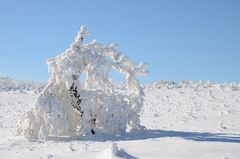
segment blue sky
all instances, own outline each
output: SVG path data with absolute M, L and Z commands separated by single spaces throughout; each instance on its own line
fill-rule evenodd
M 105 45 L 114 42 L 119 43 L 119 49 L 134 61 L 139 62 L 144 61 L 150 64 L 149 69 L 151 73 L 149 77 L 145 78 L 139 78 L 144 82 L 149 82 L 159 80 L 171 80 L 175 81 L 188 80 L 210 80 L 220 82 L 240 82 L 240 0 L 164 0 L 89 0 L 42 0 L 38 1 L 28 0 L 0 0 L 0 76 L 9 76 L 17 79 L 28 80 L 46 81 L 50 75 L 47 71 L 46 60 L 59 54 L 69 47 L 79 29 L 80 25 L 86 24 L 92 33 L 88 40 L 96 39 Z

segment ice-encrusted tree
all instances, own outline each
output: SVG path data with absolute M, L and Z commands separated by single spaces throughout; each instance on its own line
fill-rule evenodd
M 84 43 L 85 38 L 90 34 L 86 26 L 81 26 L 80 31 L 71 45 L 65 52 L 55 57 L 48 60 L 48 66 L 49 72 L 53 74 L 50 78 L 46 87 L 37 99 L 33 109 L 23 115 L 18 124 L 17 134 L 30 138 L 50 139 L 51 137 L 81 135 L 100 133 L 109 134 L 122 134 L 128 132 L 133 132 L 143 128 L 140 124 L 139 116 L 143 103 L 143 94 L 141 86 L 135 78 L 137 76 L 147 75 L 148 71 L 145 70 L 146 64 L 142 63 L 137 65 L 131 61 L 127 56 L 121 54 L 117 49 L 117 45 L 113 44 L 106 46 L 99 43 L 95 40 L 89 43 Z M 128 93 L 121 93 L 121 91 L 116 91 L 116 84 L 113 80 L 109 78 L 109 72 L 113 69 L 126 76 L 126 88 L 129 90 Z M 85 81 L 80 81 L 80 76 L 85 74 Z

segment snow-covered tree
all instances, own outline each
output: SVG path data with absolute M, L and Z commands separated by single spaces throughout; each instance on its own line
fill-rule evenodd
M 49 71 L 52 75 L 49 80 L 47 85 L 36 101 L 33 109 L 23 115 L 18 124 L 17 135 L 23 135 L 29 138 L 35 138 L 48 139 L 52 137 L 65 136 L 82 135 L 99 133 L 112 134 L 120 134 L 137 131 L 143 128 L 140 124 L 139 116 L 143 103 L 143 93 L 141 85 L 134 77 L 139 76 L 147 75 L 148 71 L 145 70 L 146 64 L 142 63 L 137 65 L 131 61 L 127 56 L 121 54 L 117 49 L 117 45 L 113 44 L 106 46 L 99 43 L 95 40 L 89 43 L 84 43 L 85 38 L 90 34 L 86 26 L 82 26 L 72 45 L 63 53 L 55 57 L 48 60 Z M 126 76 L 126 83 L 127 93 L 121 93 L 121 91 L 116 91 L 116 85 L 114 81 L 109 78 L 109 72 L 113 69 Z M 80 76 L 85 75 L 85 81 L 80 81 Z

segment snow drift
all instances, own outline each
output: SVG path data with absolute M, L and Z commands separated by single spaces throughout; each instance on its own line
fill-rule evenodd
M 47 85 L 36 101 L 32 110 L 24 114 L 18 124 L 17 135 L 23 135 L 28 138 L 34 138 L 47 139 L 62 136 L 68 136 L 92 134 L 98 133 L 111 134 L 123 134 L 129 132 L 135 132 L 143 128 L 140 124 L 139 116 L 143 103 L 143 93 L 141 85 L 134 77 L 139 76 L 147 75 L 148 71 L 145 70 L 146 64 L 142 63 L 137 65 L 129 60 L 127 56 L 122 55 L 117 49 L 116 43 L 106 46 L 99 43 L 95 40 L 89 43 L 84 43 L 85 38 L 90 34 L 86 26 L 82 26 L 80 31 L 71 46 L 63 53 L 55 57 L 48 60 L 49 71 L 52 75 L 49 80 Z M 115 91 L 116 87 L 115 81 L 109 78 L 109 72 L 113 69 L 126 76 L 126 88 L 131 92 L 125 95 Z M 79 81 L 82 75 L 86 77 L 85 81 Z

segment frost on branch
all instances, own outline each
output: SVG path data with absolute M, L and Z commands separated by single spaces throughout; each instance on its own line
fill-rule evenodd
M 25 136 L 29 138 L 35 138 L 48 139 L 52 137 L 83 135 L 99 133 L 112 134 L 122 134 L 137 131 L 143 128 L 140 124 L 139 116 L 143 103 L 143 94 L 141 86 L 135 78 L 137 76 L 146 76 L 149 72 L 145 70 L 146 64 L 142 63 L 137 65 L 129 60 L 127 56 L 121 54 L 117 49 L 117 45 L 113 44 L 106 46 L 99 43 L 94 40 L 89 43 L 84 43 L 85 38 L 90 34 L 86 26 L 82 26 L 80 31 L 71 46 L 63 53 L 55 57 L 48 60 L 49 71 L 52 75 L 49 80 L 47 85 L 36 101 L 32 110 L 24 114 L 18 123 L 17 134 Z M 117 91 L 115 81 L 109 78 L 109 73 L 113 69 L 124 75 L 126 79 L 126 87 L 128 93 L 121 91 Z M 80 81 L 80 76 L 86 77 L 84 81 Z

